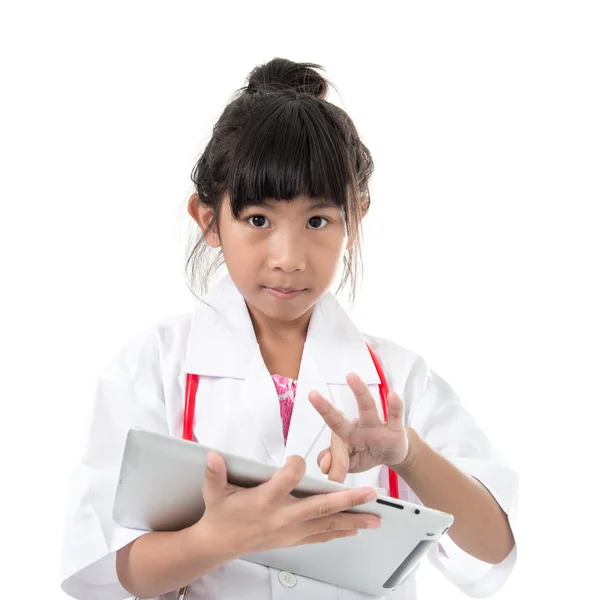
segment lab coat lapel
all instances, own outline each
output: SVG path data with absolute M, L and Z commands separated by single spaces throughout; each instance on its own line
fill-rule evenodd
M 272 378 L 264 362 L 258 346 L 250 363 L 245 382 L 241 399 L 246 420 L 246 435 L 259 435 L 273 463 L 281 467 L 284 461 L 284 441 L 278 395 Z
M 273 423 L 278 414 L 278 403 L 274 385 L 268 386 L 268 377 L 245 301 L 230 276 L 226 275 L 201 298 L 192 318 L 183 368 L 184 372 L 198 374 L 200 378 L 196 400 L 196 408 L 204 402 L 214 402 L 217 411 L 219 402 L 228 403 L 227 412 L 230 417 L 242 423 L 243 436 L 248 439 L 244 446 L 253 449 L 254 458 L 259 459 L 258 452 L 263 460 L 266 453 L 275 461 L 283 452 L 277 449 L 276 431 Z M 240 390 L 238 396 L 223 398 L 208 398 L 209 389 L 224 389 L 207 385 L 210 378 L 228 378 L 241 380 L 234 388 Z M 194 433 L 198 442 L 202 441 L 195 419 Z M 235 425 L 232 430 L 239 430 L 239 426 Z M 259 451 L 266 446 L 266 452 Z M 283 448 L 283 436 L 280 443 Z
M 295 399 L 285 453 L 285 457 L 296 454 L 306 459 L 321 434 L 325 429 L 330 440 L 330 429 L 308 399 L 308 393 L 314 390 L 319 392 L 343 413 L 345 409 L 339 391 L 343 385 L 347 388 L 346 375 L 350 372 L 356 372 L 366 384 L 378 384 L 380 380 L 369 354 L 364 336 L 357 328 L 333 294 L 329 292 L 317 302 L 310 320 L 301 362 Z
M 315 390 L 319 392 L 326 398 L 331 401 L 329 389 L 326 379 L 320 369 L 311 350 L 310 343 L 306 342 L 304 348 L 298 378 L 296 393 L 284 456 L 284 460 L 291 455 L 298 455 L 305 459 L 319 436 L 326 425 L 321 416 L 312 405 L 308 398 L 309 392 Z
M 258 346 L 254 330 L 245 301 L 228 274 L 216 284 L 207 295 L 202 298 L 193 314 L 184 364 L 185 373 L 195 373 L 201 376 L 245 378 Z
M 257 450 L 264 446 L 263 458 L 266 454 L 274 464 L 282 465 L 284 461 L 284 440 L 277 391 L 262 357 L 246 303 L 230 276 L 226 274 L 201 300 L 193 315 L 184 365 L 184 373 L 197 373 L 200 377 L 196 404 L 212 400 L 203 396 L 203 378 L 231 378 L 243 380 L 238 398 L 227 398 L 227 402 L 239 403 L 230 412 L 240 421 L 247 447 Z M 196 438 L 201 441 L 195 428 Z

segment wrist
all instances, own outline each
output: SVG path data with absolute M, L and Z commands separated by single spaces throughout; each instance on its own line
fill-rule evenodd
M 198 561 L 207 561 L 216 567 L 236 559 L 240 556 L 236 551 L 235 544 L 231 542 L 227 535 L 223 535 L 224 531 L 220 533 L 206 520 L 202 517 L 197 523 L 181 531 L 182 535 L 182 542 L 188 552 Z
M 396 465 L 390 466 L 390 468 L 399 474 L 405 473 L 414 468 L 418 455 L 421 439 L 418 433 L 410 426 L 405 427 L 408 443 L 408 447 L 406 455 L 403 461 Z

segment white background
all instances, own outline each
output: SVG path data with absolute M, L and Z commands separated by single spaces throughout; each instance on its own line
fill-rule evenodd
M 183 269 L 188 226 L 185 202 L 192 191 L 190 173 L 228 99 L 253 67 L 276 56 L 321 64 L 342 95 L 333 90 L 329 100 L 347 109 L 373 156 L 372 209 L 365 223 L 365 279 L 352 316 L 365 332 L 388 337 L 420 353 L 451 384 L 497 446 L 516 462 L 521 476 L 518 566 L 497 598 L 593 598 L 597 592 L 597 473 L 599 326 L 598 307 L 600 110 L 598 14 L 595 2 L 551 2 L 292 3 L 111 2 L 4 2 L 0 10 L 1 108 L 0 254 L 2 262 L 2 443 L 3 598 L 27 597 L 60 598 L 58 562 L 68 479 L 82 446 L 96 375 L 132 335 L 160 319 L 193 310 L 195 299 L 186 287 Z M 463 596 L 427 563 L 420 572 L 421 598 L 459 599 Z

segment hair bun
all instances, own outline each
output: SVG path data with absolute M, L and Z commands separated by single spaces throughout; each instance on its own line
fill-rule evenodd
M 247 92 L 252 93 L 267 91 L 293 90 L 300 93 L 305 93 L 323 99 L 327 94 L 329 85 L 327 80 L 313 69 L 324 69 L 320 65 L 309 63 L 299 63 L 282 58 L 275 58 L 270 61 L 254 68 L 248 76 Z

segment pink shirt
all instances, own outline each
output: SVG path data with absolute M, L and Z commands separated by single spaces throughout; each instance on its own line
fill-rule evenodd
M 280 412 L 282 423 L 284 439 L 284 443 L 287 443 L 287 439 L 294 403 L 297 385 L 297 381 L 277 374 L 272 376 L 280 402 Z

